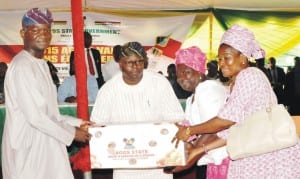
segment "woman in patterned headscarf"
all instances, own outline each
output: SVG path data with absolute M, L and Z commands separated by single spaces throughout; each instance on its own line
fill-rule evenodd
M 246 116 L 250 115 L 270 105 L 270 101 L 273 104 L 277 103 L 276 97 L 268 80 L 262 71 L 254 67 L 249 67 L 248 62 L 250 58 L 258 59 L 264 57 L 264 52 L 255 40 L 254 34 L 246 28 L 238 25 L 234 25 L 224 33 L 218 51 L 218 55 L 220 67 L 225 77 L 230 77 L 232 81 L 229 88 L 227 100 L 225 104 L 221 109 L 216 117 L 214 117 L 206 122 L 196 126 L 187 127 L 179 126 L 179 130 L 176 135 L 175 139 L 186 141 L 192 135 L 196 134 L 215 133 L 220 137 L 213 142 L 209 142 L 201 147 L 191 150 L 189 154 L 188 165 L 184 167 L 178 167 L 173 170 L 175 172 L 188 168 L 193 163 L 207 152 L 215 148 L 226 145 L 226 140 L 228 133 L 227 129 L 233 124 L 243 122 Z M 300 178 L 300 172 L 299 168 L 300 164 L 300 144 L 295 145 L 295 146 L 273 152 L 233 161 L 230 160 L 227 178 Z
M 175 60 L 177 75 L 177 80 L 181 87 L 186 90 L 192 92 L 192 94 L 186 101 L 185 116 L 186 122 L 191 125 L 196 125 L 204 122 L 210 119 L 215 116 L 223 105 L 225 101 L 226 95 L 226 88 L 219 82 L 215 80 L 208 80 L 205 74 L 206 60 L 207 60 L 205 54 L 197 47 L 193 46 L 185 49 L 180 49 L 176 54 Z M 217 149 L 204 156 L 197 162 L 196 173 L 196 179 L 203 179 L 207 178 L 206 173 L 206 164 L 208 167 L 208 171 L 210 171 L 210 167 L 219 168 L 220 164 L 221 164 L 223 159 L 227 157 L 227 153 L 225 147 Z M 194 138 L 193 145 L 202 145 L 202 142 L 209 140 L 215 139 L 216 136 L 213 134 L 206 134 Z

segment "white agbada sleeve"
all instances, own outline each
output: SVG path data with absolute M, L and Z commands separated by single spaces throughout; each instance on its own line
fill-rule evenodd
M 60 115 L 60 121 L 61 121 L 67 125 L 69 125 L 75 127 L 80 127 L 81 123 L 82 125 L 83 120 L 76 118 L 72 116 L 66 115 Z
M 102 86 L 98 92 L 90 118 L 90 120 L 94 122 L 99 125 L 104 125 L 108 123 L 110 123 L 111 113 L 114 112 L 113 109 L 112 99 L 109 98 L 113 95 L 113 91 L 114 92 L 111 88 L 109 84 L 110 83 L 112 82 L 108 81 Z
M 156 79 L 158 83 L 153 83 L 150 85 L 157 85 L 156 88 L 158 89 L 156 93 L 157 95 L 157 100 L 159 100 L 159 105 L 157 109 L 158 110 L 159 110 L 162 115 L 162 121 L 177 122 L 184 120 L 184 112 L 182 107 L 171 85 L 168 80 L 165 77 Z

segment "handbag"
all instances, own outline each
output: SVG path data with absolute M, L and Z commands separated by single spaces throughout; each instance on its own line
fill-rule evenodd
M 285 108 L 282 104 L 276 104 L 261 110 L 250 115 L 245 118 L 244 122 L 240 124 L 236 124 L 229 128 L 229 135 L 227 141 L 227 150 L 231 159 L 234 160 L 270 152 L 293 146 L 298 142 L 299 138 L 296 129 L 294 121 Z

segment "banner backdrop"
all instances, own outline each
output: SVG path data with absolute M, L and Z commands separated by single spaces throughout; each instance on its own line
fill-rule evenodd
M 185 38 L 194 19 L 194 15 L 163 17 L 151 17 L 149 18 L 117 16 L 91 12 L 88 12 L 84 14 L 84 25 L 85 31 L 91 32 L 93 39 L 93 47 L 99 50 L 102 56 L 102 64 L 113 59 L 112 54 L 112 47 L 117 44 L 123 44 L 130 41 L 138 41 L 147 49 L 149 56 L 149 69 L 155 71 L 161 71 L 166 74 L 167 65 L 174 61 L 175 53 L 180 47 Z M 44 58 L 52 62 L 57 68 L 59 77 L 63 79 L 64 77 L 68 76 L 69 62 L 69 58 L 70 54 L 73 49 L 73 44 L 71 14 L 68 12 L 53 12 L 54 22 L 52 28 L 52 41 L 51 46 L 46 49 Z M 19 33 L 21 26 L 21 20 L 24 12 L 12 11 L 0 12 L 0 20 L 1 24 L 0 31 L 1 36 L 0 41 L 0 60 L 9 63 L 15 54 L 22 49 L 23 43 Z

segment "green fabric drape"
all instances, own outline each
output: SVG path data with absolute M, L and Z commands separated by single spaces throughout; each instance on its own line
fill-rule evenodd
M 188 36 L 182 47 L 184 48 L 193 45 L 199 46 L 207 55 L 210 60 L 216 58 L 217 50 L 221 38 L 225 30 L 235 24 L 239 24 L 248 28 L 254 33 L 258 42 L 266 52 L 266 59 L 272 56 L 276 58 L 285 56 L 276 63 L 282 66 L 288 66 L 291 61 L 287 62 L 284 58 L 288 57 L 292 59 L 296 56 L 300 56 L 300 50 L 292 50 L 290 49 L 300 48 L 300 12 L 284 12 L 262 11 L 227 10 L 223 9 L 209 9 L 205 11 L 201 10 L 194 10 L 192 12 L 197 14 L 195 20 Z M 213 16 L 213 18 L 208 18 L 210 12 Z
M 213 11 L 215 15 L 222 26 L 226 29 L 234 24 L 239 24 L 249 28 L 253 31 L 257 39 L 261 45 L 266 51 L 266 56 L 269 57 L 273 56 L 276 57 L 287 52 L 298 44 L 300 43 L 300 29 L 299 31 L 300 23 L 300 12 L 276 12 L 254 11 L 226 10 L 215 9 Z M 299 54 L 289 54 L 293 56 L 297 56 Z

